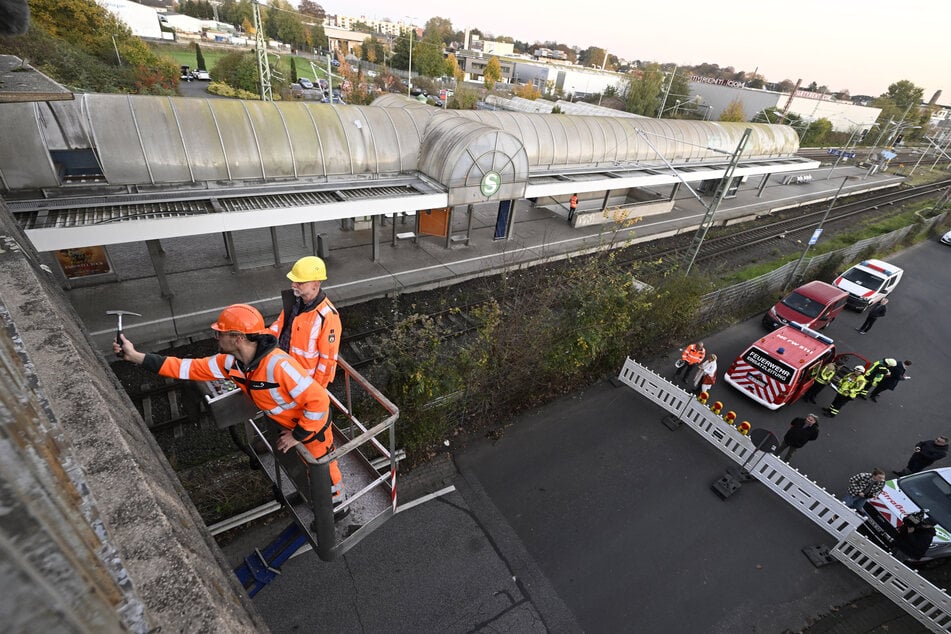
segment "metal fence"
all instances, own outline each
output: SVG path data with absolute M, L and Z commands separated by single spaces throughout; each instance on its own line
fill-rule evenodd
M 619 380 L 682 421 L 790 505 L 834 537 L 837 543 L 830 553 L 873 587 L 893 601 L 930 630 L 936 632 L 951 632 L 951 597 L 883 550 L 856 532 L 863 519 L 829 492 L 773 454 L 757 451 L 749 437 L 741 434 L 693 397 L 651 370 L 628 357 L 618 376 Z

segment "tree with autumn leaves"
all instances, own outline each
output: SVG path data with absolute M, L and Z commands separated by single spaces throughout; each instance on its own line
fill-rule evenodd
M 93 2 L 82 0 L 30 0 L 31 21 L 29 31 L 23 35 L 0 39 L 0 53 L 18 56 L 60 83 L 75 90 L 98 92 L 119 92 L 149 94 L 175 94 L 180 72 L 175 63 L 154 53 L 122 23 L 106 9 Z

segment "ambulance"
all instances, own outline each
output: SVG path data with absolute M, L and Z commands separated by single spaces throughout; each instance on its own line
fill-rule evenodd
M 831 359 L 836 363 L 837 369 L 833 385 L 859 364 L 869 367 L 869 361 L 864 357 L 855 353 L 837 353 L 832 339 L 796 322 L 790 323 L 764 336 L 752 344 L 731 364 L 724 377 L 726 382 L 754 401 L 771 410 L 775 410 L 798 399 L 814 383 L 811 374 L 815 367 Z
M 849 294 L 847 305 L 856 310 L 863 311 L 870 305 L 887 296 L 897 286 L 903 275 L 903 269 L 883 261 L 874 259 L 869 259 L 853 266 L 834 280 L 834 285 Z
M 935 523 L 935 536 L 925 556 L 915 561 L 927 561 L 951 556 L 951 489 L 951 468 L 938 468 L 900 477 L 886 482 L 882 494 L 876 498 L 866 501 L 864 508 L 867 518 L 864 528 L 874 539 L 887 548 L 891 548 L 898 537 L 900 527 L 908 516 L 924 511 Z

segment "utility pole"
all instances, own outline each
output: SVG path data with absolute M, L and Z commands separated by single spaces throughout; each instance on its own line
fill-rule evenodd
M 410 24 L 409 41 L 409 62 L 408 67 L 407 90 L 407 96 L 411 98 L 412 76 L 412 51 L 413 49 L 412 38 L 414 27 Z
M 719 184 L 712 201 L 695 235 L 694 240 L 690 248 L 690 255 L 685 271 L 685 275 L 689 274 L 708 231 L 712 224 L 715 213 L 719 205 L 729 190 L 733 180 L 733 176 L 740 158 L 752 132 L 752 128 L 747 128 L 733 153 L 729 164 Z
M 676 74 L 677 66 L 674 66 L 674 70 L 671 74 L 670 80 L 668 83 L 661 106 L 658 110 L 657 119 L 661 118 L 663 112 L 672 86 L 672 83 Z
M 262 101 L 273 101 L 271 82 L 271 75 L 266 47 L 266 41 L 262 29 L 260 16 L 259 3 L 257 0 L 253 0 L 252 4 L 255 33 L 255 49 L 257 60 L 260 90 L 260 96 Z

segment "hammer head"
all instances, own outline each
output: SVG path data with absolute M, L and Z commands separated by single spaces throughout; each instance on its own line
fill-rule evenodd
M 122 330 L 122 319 L 123 315 L 141 316 L 140 314 L 129 311 L 117 310 L 110 310 L 105 312 L 108 315 L 117 315 L 117 326 L 116 343 L 121 347 L 117 355 L 120 358 L 124 357 L 121 348 L 122 342 L 121 338 Z
M 129 311 L 119 310 L 110 310 L 105 312 L 108 315 L 117 315 L 117 324 L 118 330 L 122 331 L 122 319 L 123 315 L 140 316 L 142 315 L 140 314 Z

